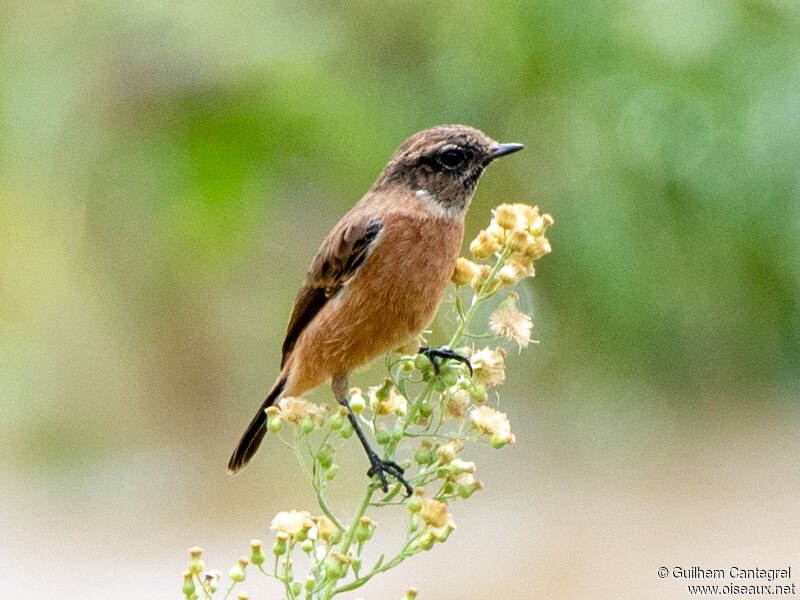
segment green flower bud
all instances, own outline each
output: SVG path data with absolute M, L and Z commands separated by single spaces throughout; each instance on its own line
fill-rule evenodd
M 251 553 L 250 562 L 257 566 L 262 564 L 265 562 L 266 558 L 263 552 L 263 544 L 261 540 L 257 539 L 253 539 L 250 543 L 251 547 Z
M 379 402 L 383 402 L 389 399 L 393 386 L 393 382 L 390 378 L 386 378 L 381 386 L 375 390 L 375 397 Z
M 449 369 L 442 374 L 442 380 L 446 387 L 451 387 L 457 384 L 458 380 L 458 374 L 452 370 Z
M 413 371 L 416 367 L 415 363 L 413 359 L 403 359 L 400 364 L 400 369 L 405 372 Z
M 477 490 L 481 489 L 482 485 L 473 475 L 466 475 L 462 477 L 460 477 L 456 480 L 457 486 L 457 492 L 460 497 L 466 499 L 470 497 Z
M 325 477 L 327 481 L 331 481 L 335 478 L 337 474 L 340 466 L 333 462 L 328 468 L 325 473 Z
M 273 405 L 266 409 L 267 419 L 267 427 L 270 432 L 275 433 L 279 432 L 282 426 L 282 420 L 279 411 L 278 407 Z
M 302 590 L 302 585 L 299 581 L 295 581 L 292 585 L 293 596 L 297 598 L 300 594 Z
M 419 539 L 419 545 L 420 549 L 427 551 L 431 550 L 436 540 L 434 538 L 430 533 L 426 533 Z
M 249 594 L 246 592 L 239 592 L 238 596 L 238 600 L 249 600 Z
M 404 435 L 404 428 L 401 422 L 399 420 L 395 426 L 391 434 L 392 440 L 396 442 L 400 441 Z
M 202 557 L 202 549 L 198 547 L 194 547 L 189 550 L 190 554 L 190 558 L 189 562 L 188 567 L 189 572 L 193 575 L 197 575 L 201 573 L 205 570 L 205 566 Z
M 474 462 L 470 461 L 466 461 L 456 458 L 447 465 L 447 470 L 449 475 L 457 476 L 466 473 L 474 473 L 476 466 Z
M 470 396 L 477 402 L 482 402 L 486 401 L 487 397 L 486 387 L 481 384 L 474 384 L 470 389 Z
M 401 600 L 415 600 L 417 597 L 418 592 L 417 592 L 416 588 L 411 587 L 407 590 L 404 596 Z
M 273 553 L 277 556 L 281 556 L 285 554 L 287 550 L 287 542 L 289 539 L 289 534 L 283 531 L 279 531 L 276 536 L 277 538 L 275 543 L 273 547 Z
M 365 516 L 359 519 L 358 525 L 355 531 L 355 539 L 360 542 L 368 541 L 372 537 L 375 527 L 372 521 L 369 517 Z
M 355 394 L 351 389 L 351 395 L 349 400 L 349 404 L 351 409 L 355 414 L 359 414 L 365 409 L 366 405 L 366 401 L 360 389 Z
M 418 354 L 413 360 L 416 369 L 423 372 L 427 371 L 432 370 L 433 366 L 429 358 L 423 354 Z
M 344 423 L 344 417 L 338 410 L 329 416 L 328 421 L 328 425 L 330 429 L 335 431 L 341 429 Z
M 195 592 L 194 574 L 189 570 L 183 571 L 183 581 L 182 590 L 187 599 L 191 599 Z
M 317 456 L 319 463 L 323 469 L 328 469 L 333 463 L 334 454 L 335 450 L 331 444 L 325 444 L 320 450 Z
M 235 582 L 240 582 L 244 581 L 245 577 L 245 568 L 248 563 L 248 559 L 244 557 L 240 557 L 236 565 L 230 570 L 229 575 L 231 579 Z
M 314 548 L 314 544 L 313 540 L 309 539 L 304 540 L 301 545 L 301 549 L 304 553 L 308 554 L 312 552 Z
M 436 455 L 434 448 L 428 441 L 423 441 L 420 447 L 416 452 L 414 458 L 417 463 L 421 465 L 428 465 L 434 462 Z
M 433 412 L 433 407 L 429 400 L 426 399 L 421 403 L 420 408 L 420 413 L 422 417 L 426 418 L 430 416 Z
M 418 514 L 413 513 L 410 518 L 409 524 L 409 528 L 411 532 L 416 532 L 420 527 L 422 522 Z
M 339 433 L 343 439 L 348 439 L 353 435 L 354 430 L 352 426 L 349 421 L 344 424 Z
M 376 439 L 379 445 L 386 445 L 391 439 L 389 432 L 382 426 L 377 429 L 376 435 Z
M 351 559 L 352 569 L 353 567 L 354 572 L 356 572 L 361 568 L 362 562 L 361 558 L 357 556 L 352 556 Z
M 421 488 L 416 488 L 413 493 L 411 497 L 407 500 L 407 504 L 408 510 L 412 513 L 417 513 L 421 510 L 422 504 L 422 497 L 424 494 L 424 490 Z
M 350 563 L 350 559 L 339 553 L 333 552 L 328 555 L 324 562 L 327 576 L 328 577 L 335 580 L 340 579 L 346 576 Z
M 493 448 L 498 449 L 502 448 L 509 443 L 508 437 L 504 436 L 493 435 L 490 439 L 490 444 Z
M 314 589 L 316 582 L 316 578 L 312 575 L 310 575 L 306 577 L 305 583 L 304 585 L 306 592 L 310 592 Z
M 306 416 L 302 422 L 302 429 L 303 433 L 308 434 L 314 431 L 315 425 L 314 418 L 311 416 Z

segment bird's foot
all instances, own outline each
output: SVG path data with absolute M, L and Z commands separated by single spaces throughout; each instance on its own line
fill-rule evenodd
M 395 478 L 398 482 L 402 484 L 406 491 L 406 495 L 409 496 L 413 493 L 413 488 L 404 477 L 404 469 L 393 461 L 388 461 L 382 460 L 377 454 L 373 453 L 369 456 L 371 466 L 367 473 L 368 477 L 378 476 L 381 483 L 381 488 L 385 494 L 388 492 L 387 474 Z
M 440 348 L 440 349 L 425 347 L 420 347 L 419 354 L 423 354 L 430 360 L 433 365 L 435 373 L 438 375 L 440 367 L 439 358 L 455 360 L 466 365 L 471 375 L 473 374 L 473 369 L 469 359 L 467 357 L 447 348 Z

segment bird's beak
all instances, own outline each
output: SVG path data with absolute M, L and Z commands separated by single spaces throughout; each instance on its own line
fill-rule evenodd
M 502 156 L 516 152 L 523 149 L 524 145 L 516 143 L 505 143 L 503 144 L 499 144 L 496 148 L 488 157 L 488 163 Z

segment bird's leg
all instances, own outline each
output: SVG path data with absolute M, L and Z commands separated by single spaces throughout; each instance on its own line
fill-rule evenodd
M 426 347 L 420 347 L 418 353 L 426 356 L 431 362 L 433 364 L 435 373 L 438 374 L 440 366 L 438 358 L 455 360 L 461 362 L 467 366 L 471 376 L 473 373 L 473 369 L 469 359 L 466 357 L 450 349 L 444 348 L 439 349 Z
M 367 473 L 368 477 L 378 476 L 384 493 L 388 492 L 387 474 L 392 476 L 403 485 L 409 497 L 413 492 L 413 488 L 403 476 L 405 470 L 393 461 L 382 460 L 369 444 L 364 433 L 351 409 L 347 398 L 348 390 L 347 375 L 340 375 L 333 378 L 332 383 L 332 390 L 337 401 L 347 409 L 347 416 L 357 435 L 370 461 L 371 466 Z

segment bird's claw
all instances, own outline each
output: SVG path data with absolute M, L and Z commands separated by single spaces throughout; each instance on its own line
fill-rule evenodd
M 434 371 L 438 376 L 440 368 L 439 358 L 455 360 L 466 365 L 471 375 L 473 375 L 473 369 L 470 361 L 467 357 L 447 348 L 440 348 L 440 349 L 425 347 L 420 347 L 419 353 L 424 355 L 432 362 L 434 369 Z
M 388 484 L 386 476 L 388 474 L 395 478 L 398 482 L 402 484 L 406 491 L 406 495 L 409 496 L 413 493 L 413 488 L 404 477 L 404 469 L 393 461 L 388 461 L 382 460 L 376 455 L 370 456 L 371 466 L 367 473 L 368 477 L 378 476 L 381 483 L 381 488 L 384 493 L 388 493 Z

